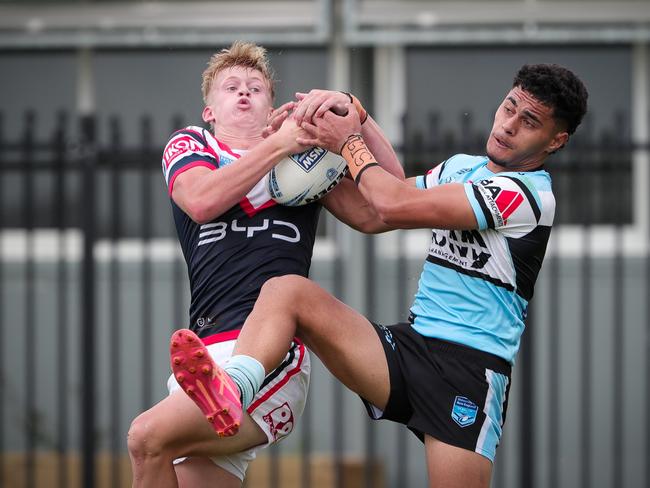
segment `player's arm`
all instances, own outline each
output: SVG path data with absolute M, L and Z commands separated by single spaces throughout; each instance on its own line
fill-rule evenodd
M 355 183 L 350 178 L 345 178 L 330 192 L 321 199 L 321 203 L 338 219 L 356 230 L 366 233 L 379 233 L 395 229 L 380 218 L 374 207 L 372 207 L 356 187 Z M 415 179 L 413 178 L 405 181 L 406 185 L 415 186 Z
M 391 144 L 378 124 L 368 115 L 366 121 L 361 127 L 361 133 L 368 147 L 378 161 L 381 167 L 389 173 L 403 181 L 405 177 L 404 169 L 395 152 Z
M 351 94 L 335 91 L 314 89 L 307 93 L 296 93 L 297 103 L 294 109 L 293 117 L 300 126 L 303 122 L 314 123 L 315 119 L 321 118 L 328 111 L 342 116 L 347 114 L 350 106 L 359 114 L 361 125 L 361 132 L 368 146 L 384 169 L 398 178 L 403 180 L 405 176 L 403 168 L 390 142 L 380 127 L 365 110 L 358 99 Z
M 191 219 L 200 224 L 208 222 L 221 215 L 238 202 L 283 158 L 288 154 L 305 149 L 295 142 L 296 136 L 301 130 L 290 120 L 279 130 L 255 146 L 240 158 L 226 166 L 215 170 L 205 166 L 194 166 L 179 174 L 173 181 L 171 196 L 174 201 Z
M 478 225 L 475 214 L 466 195 L 464 185 L 457 183 L 446 184 L 423 190 L 406 185 L 376 166 L 365 171 L 358 185 L 360 191 L 375 210 L 382 221 L 394 228 L 404 228 L 475 229 Z
M 344 118 L 333 114 L 324 114 L 314 125 L 302 124 L 304 128 L 312 135 L 312 139 L 300 140 L 306 144 L 317 144 L 342 154 L 347 160 L 350 173 L 362 195 L 381 221 L 392 228 L 428 228 L 471 229 L 478 228 L 478 223 L 473 209 L 468 199 L 464 185 L 460 184 L 448 184 L 436 186 L 429 189 L 419 189 L 395 177 L 383 169 L 365 143 L 360 131 L 360 124 L 357 112 L 352 109 Z

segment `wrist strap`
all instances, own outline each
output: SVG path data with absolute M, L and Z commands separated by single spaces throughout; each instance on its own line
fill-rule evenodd
M 375 166 L 379 166 L 379 164 L 377 163 L 371 163 L 364 165 L 359 171 L 354 180 L 356 185 L 358 186 L 360 182 L 362 174 L 368 169 L 371 167 Z
M 367 112 L 357 97 L 348 92 L 341 92 L 349 97 L 350 101 L 357 111 L 360 119 L 360 123 L 363 125 L 366 121 L 368 117 L 368 113 Z
M 375 158 L 369 150 L 360 134 L 351 134 L 342 147 L 340 152 L 346 161 L 352 178 L 358 185 L 361 173 L 371 166 L 379 166 Z

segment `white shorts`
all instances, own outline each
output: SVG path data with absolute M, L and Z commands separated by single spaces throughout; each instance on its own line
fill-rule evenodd
M 308 349 L 295 339 L 291 348 L 281 365 L 267 376 L 247 411 L 253 420 L 266 434 L 268 442 L 245 451 L 229 455 L 210 458 L 215 464 L 243 481 L 248 465 L 255 458 L 258 451 L 273 443 L 278 442 L 291 433 L 302 414 L 305 406 L 309 384 L 311 366 Z M 231 356 L 240 330 L 211 335 L 203 340 L 212 358 L 222 368 Z M 172 374 L 168 379 L 167 386 L 170 394 L 181 388 Z M 182 462 L 187 458 L 175 459 L 175 464 Z

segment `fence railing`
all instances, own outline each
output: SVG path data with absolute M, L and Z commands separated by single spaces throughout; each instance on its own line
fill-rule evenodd
M 185 266 L 176 244 L 168 199 L 160 171 L 161 149 L 152 136 L 158 129 L 150 119 L 142 118 L 139 147 L 124 147 L 118 119 L 74 121 L 62 113 L 52 134 L 42 134 L 34 114 L 27 114 L 19 140 L 4 140 L 3 121 L 0 116 L 0 485 L 16 487 L 128 486 L 131 482 L 124 438 L 131 419 L 165 395 L 164 384 L 169 371 L 165 344 L 172 329 L 186 325 L 188 303 Z M 634 209 L 635 151 L 646 150 L 606 133 L 595 134 L 587 127 L 549 163 L 558 204 L 558 226 L 551 241 L 515 373 L 506 432 L 495 467 L 494 487 L 647 486 L 650 475 L 650 324 L 650 264 L 647 235 L 649 209 Z M 366 421 L 362 409 L 353 407 L 354 398 L 316 364 L 309 407 L 297 432 L 252 467 L 250 486 L 422 486 L 425 474 L 420 445 L 405 430 Z M 398 231 L 388 236 L 356 238 L 364 257 L 363 312 L 385 324 L 405 319 L 424 254 L 411 255 L 405 242 L 414 234 Z M 467 126 L 460 136 L 441 134 L 434 115 L 425 133 L 407 128 L 403 153 L 408 175 L 420 174 L 456 152 L 481 153 L 484 137 Z M 350 251 L 343 252 L 338 225 L 323 227 L 321 238 L 333 241 L 335 253 L 315 257 L 311 276 L 346 301 Z M 562 223 L 579 227 L 572 240 L 579 252 L 566 254 Z M 623 229 L 638 226 L 645 244 L 635 247 L 628 243 Z M 595 251 L 605 238 L 608 251 Z M 164 131 L 183 124 L 176 119 Z

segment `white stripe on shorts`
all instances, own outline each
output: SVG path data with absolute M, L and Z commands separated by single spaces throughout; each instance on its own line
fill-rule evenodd
M 496 449 L 499 443 L 502 432 L 503 418 L 503 405 L 505 401 L 508 382 L 508 377 L 486 368 L 485 375 L 488 389 L 483 410 L 486 416 L 481 429 L 476 445 L 475 452 L 483 455 L 493 461 L 496 453 Z

